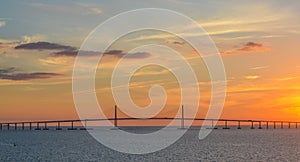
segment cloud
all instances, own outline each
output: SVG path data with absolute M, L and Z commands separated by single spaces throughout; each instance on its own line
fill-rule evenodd
M 55 57 L 76 57 L 79 51 L 76 47 L 59 44 L 55 43 L 45 42 L 38 42 L 21 44 L 17 45 L 16 44 L 18 42 L 13 42 L 14 46 L 15 45 L 14 49 L 20 50 L 18 49 L 31 50 L 57 50 L 50 54 L 50 56 Z M 151 54 L 146 52 L 142 52 L 128 53 L 122 50 L 110 50 L 105 52 L 85 51 L 80 51 L 81 56 L 91 56 L 108 55 L 118 57 L 122 57 L 127 54 L 126 58 L 130 59 L 137 58 L 145 58 L 150 56 Z M 0 48 L 1 46 L 1 39 L 0 41 Z M 25 37 L 24 40 L 25 42 Z
M 21 44 L 36 42 L 40 42 L 42 40 L 46 40 L 47 38 L 47 36 L 42 34 L 36 34 L 32 35 L 28 35 L 30 36 L 26 35 L 22 37 L 23 41 L 22 39 Z
M 151 56 L 151 54 L 147 52 L 136 52 L 134 53 L 129 53 L 126 58 L 131 59 L 139 59 L 146 58 Z
M 252 51 L 256 48 L 260 48 L 263 47 L 263 44 L 252 42 L 248 42 L 244 44 L 243 43 L 243 47 L 237 50 L 242 51 L 244 51 L 249 52 L 247 51 Z
M 7 55 L 14 56 L 18 55 L 18 52 L 16 51 L 14 51 L 16 47 L 23 44 L 27 44 L 33 41 L 37 42 L 41 40 L 43 40 L 47 37 L 45 35 L 37 34 L 29 36 L 24 36 L 20 38 L 22 39 L 4 39 L 0 38 L 0 55 Z
M 79 51 L 77 50 L 69 49 L 71 50 L 66 50 L 55 52 L 50 55 L 53 57 L 76 57 Z M 98 56 L 103 53 L 100 52 L 90 51 L 80 51 L 80 55 L 83 56 Z
M 6 22 L 4 21 L 0 21 L 0 27 L 2 27 L 6 25 Z
M 13 67 L 9 67 L 11 68 L 0 69 L 0 79 L 7 80 L 13 80 L 18 81 L 25 80 L 40 79 L 44 79 L 51 78 L 56 76 L 60 76 L 61 74 L 54 73 L 42 72 L 24 73 L 19 73 L 17 69 Z
M 123 51 L 121 50 L 110 50 L 106 52 L 103 54 L 114 55 L 119 55 L 123 54 Z
M 0 74 L 4 74 L 11 73 L 15 71 L 15 68 L 11 67 L 10 68 L 2 69 L 0 69 Z
M 40 42 L 31 42 L 33 38 L 26 36 L 24 36 L 22 41 L 18 40 L 8 40 L 0 39 L 0 49 L 8 47 L 17 50 L 23 49 L 24 50 L 53 50 L 53 53 L 49 53 L 51 57 L 76 57 L 79 51 L 76 47 L 54 43 L 38 41 Z M 81 56 L 87 56 L 91 57 L 92 56 L 107 55 L 117 57 L 122 57 L 127 54 L 125 51 L 121 50 L 110 50 L 103 53 L 104 52 L 88 51 L 84 51 L 80 51 Z M 152 54 L 145 52 L 137 52 L 133 53 L 129 53 L 126 57 L 128 59 L 132 59 L 137 58 L 135 59 L 148 57 Z
M 46 39 L 46 36 L 44 35 L 38 34 L 34 34 L 36 35 L 26 36 L 28 35 L 22 36 L 22 39 L 13 40 L 7 39 L 1 39 L 0 37 L 0 44 L 4 46 L 5 45 L 10 46 L 8 47 L 13 47 L 17 46 L 21 44 L 27 44 L 33 42 L 37 42 L 41 40 Z
M 186 42 L 182 41 L 183 42 L 177 41 L 168 41 L 165 43 L 170 43 L 176 45 L 182 46 L 186 44 Z
M 283 77 L 285 78 L 280 78 L 277 80 L 282 81 L 287 81 L 297 79 L 299 77 Z
M 63 4 L 55 5 L 56 4 L 39 3 L 34 3 L 30 5 L 32 6 L 46 11 L 55 12 L 65 13 L 74 14 L 88 15 L 93 14 L 100 14 L 103 12 L 101 8 L 99 6 L 83 4 L 61 5 Z
M 249 68 L 251 70 L 257 70 L 269 68 L 269 66 L 258 66 Z
M 101 8 L 97 7 L 88 7 L 88 12 L 89 10 L 88 14 L 101 14 L 103 12 Z
M 0 27 L 6 26 L 6 21 L 8 20 L 12 20 L 8 18 L 0 18 Z
M 157 76 L 160 75 L 164 75 L 171 72 L 169 71 L 171 70 L 165 69 L 145 69 L 147 70 L 139 71 L 134 73 L 134 76 L 147 76 L 152 75 L 153 77 L 153 75 Z
M 110 55 L 118 57 L 122 57 L 126 55 L 126 58 L 129 59 L 139 59 L 146 58 L 151 56 L 151 54 L 147 52 L 142 52 L 128 53 L 124 52 L 126 51 L 120 50 L 111 50 L 106 52 L 105 51 L 104 56 L 106 55 Z
M 78 52 L 78 50 L 65 50 L 57 52 L 51 54 L 51 56 L 57 57 L 62 56 L 72 57 L 76 57 Z
M 78 6 L 82 8 L 84 10 L 85 10 L 84 14 L 101 14 L 103 11 L 101 8 L 93 5 L 92 7 L 92 5 L 84 4 L 78 4 Z
M 250 42 L 245 42 L 247 43 L 243 43 L 236 48 L 232 50 L 221 52 L 221 54 L 226 54 L 224 55 L 233 54 L 250 53 L 255 52 L 264 52 L 269 50 L 269 48 L 265 47 L 264 44 L 260 43 Z
M 260 76 L 256 75 L 248 75 L 250 76 L 246 76 L 243 78 L 251 80 L 260 78 Z
M 106 55 L 117 57 L 122 57 L 127 54 L 126 53 L 126 52 L 122 50 L 110 50 L 103 53 L 104 52 L 86 51 L 80 51 L 81 56 L 96 56 L 103 55 L 104 53 L 104 57 Z M 51 56 L 56 57 L 65 57 L 63 56 L 70 57 L 76 57 L 78 52 L 78 50 L 74 50 L 70 49 L 72 50 L 65 50 L 56 52 L 52 54 L 51 55 Z M 125 57 L 128 59 L 134 59 L 145 58 L 150 57 L 151 54 L 146 52 L 137 52 L 133 53 L 127 53 L 129 54 Z
M 211 27 L 228 27 L 242 25 L 246 26 L 253 25 L 264 25 L 268 23 L 272 23 L 277 21 L 283 18 L 283 15 L 279 14 L 274 14 L 274 12 L 271 12 L 270 15 L 264 15 L 264 16 L 259 18 L 255 17 L 250 17 L 253 15 L 248 15 L 246 18 L 244 14 L 243 17 L 229 17 L 220 19 L 216 19 L 209 21 L 204 22 L 200 22 L 198 23 L 202 25 L 201 26 L 206 28 Z
M 23 44 L 16 46 L 15 49 L 19 49 L 34 50 L 74 50 L 77 48 L 70 46 L 62 45 L 54 43 L 44 42 L 34 42 L 36 43 L 31 43 Z

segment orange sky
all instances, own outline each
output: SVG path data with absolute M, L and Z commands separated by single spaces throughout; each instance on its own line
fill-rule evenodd
M 203 6 L 203 12 L 193 4 L 184 4 L 180 11 L 196 20 L 211 36 L 222 56 L 227 76 L 227 96 L 221 118 L 240 119 L 300 120 L 300 57 L 299 53 L 300 29 L 299 12 L 297 8 L 298 2 L 293 2 L 289 5 L 279 1 L 250 3 L 244 4 L 230 2 L 226 3 L 220 2 L 205 4 L 218 12 L 207 11 Z M 0 18 L 0 121 L 15 121 L 65 119 L 78 118 L 73 101 L 72 90 L 72 73 L 75 57 L 74 52 L 78 49 L 88 33 L 99 23 L 119 12 L 105 10 L 115 4 L 96 4 L 102 11 L 79 16 L 87 19 L 81 20 L 85 25 L 69 27 L 72 23 L 76 24 L 74 19 L 78 13 L 65 11 L 52 11 L 50 5 L 43 8 L 35 5 L 25 7 L 23 10 L 30 11 L 26 18 L 35 17 L 44 11 L 48 14 L 51 20 L 44 14 L 40 14 L 40 22 L 31 21 L 23 22 L 21 13 L 12 13 L 13 17 L 6 16 Z M 150 43 L 154 43 L 167 46 L 179 52 L 191 65 L 197 75 L 201 96 L 198 117 L 204 117 L 208 107 L 210 95 L 210 80 L 207 70 L 203 61 L 188 44 L 181 39 L 170 34 L 156 31 L 143 31 L 126 35 L 114 43 L 107 51 L 119 50 L 121 55 L 136 47 Z M 156 66 L 146 66 L 135 73 L 131 80 L 131 95 L 135 103 L 140 106 L 145 106 L 149 104 L 148 91 L 152 84 L 159 84 L 164 86 L 168 95 L 167 103 L 164 109 L 158 116 L 162 117 L 173 116 L 178 111 L 180 96 L 177 82 L 173 75 L 166 69 Z M 96 75 L 96 91 L 99 102 L 107 116 L 112 117 L 113 113 L 114 101 L 111 95 L 110 82 L 111 72 L 117 61 L 121 57 L 109 54 L 104 56 L 99 65 Z M 138 57 L 127 61 L 133 64 L 140 63 L 139 59 L 147 59 L 147 57 Z M 60 19 L 64 16 L 71 19 L 69 24 Z M 36 42 L 49 42 L 51 48 L 45 48 L 45 44 L 40 44 Z M 56 31 L 62 36 L 58 38 L 54 31 L 55 26 L 60 26 Z M 17 7 L 21 4 L 13 3 L 8 5 Z M 0 14 L 9 12 L 0 8 Z M 47 24 L 47 28 L 43 28 L 43 22 Z M 29 43 L 35 47 L 28 48 Z M 51 29 L 49 22 L 54 24 Z M 61 12 L 61 16 L 57 16 L 58 12 Z M 99 19 L 96 24 L 95 19 Z

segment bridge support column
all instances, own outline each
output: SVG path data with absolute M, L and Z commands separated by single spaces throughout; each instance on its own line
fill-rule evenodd
M 59 123 L 58 121 L 56 130 L 62 130 L 61 126 L 60 125 L 60 121 Z
M 259 123 L 259 129 L 262 129 L 261 122 L 260 120 Z
M 254 126 L 254 122 L 252 120 L 251 122 L 251 129 L 255 129 Z
M 227 122 L 229 121 L 225 120 L 225 127 L 222 129 L 229 129 Z
M 47 128 L 47 123 L 45 121 L 43 130 L 49 130 L 48 126 Z
M 71 121 L 71 128 L 68 128 L 68 130 L 77 130 L 77 128 L 74 128 L 74 121 Z
M 236 129 L 241 129 L 240 121 L 238 121 L 238 128 Z
M 39 126 L 39 122 L 37 122 L 37 126 L 36 126 L 35 130 L 41 130 L 41 128 Z

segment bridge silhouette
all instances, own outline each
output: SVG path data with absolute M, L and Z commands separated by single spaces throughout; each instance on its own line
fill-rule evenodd
M 71 124 L 65 129 L 70 130 L 87 130 L 88 122 L 103 121 L 109 120 L 114 122 L 114 127 L 118 127 L 118 121 L 129 121 L 156 120 L 176 120 L 181 121 L 180 128 L 184 129 L 185 127 L 184 122 L 189 120 L 192 121 L 211 121 L 211 126 L 204 126 L 207 128 L 214 129 L 218 129 L 219 125 L 216 127 L 214 122 L 223 122 L 222 129 L 229 129 L 234 125 L 228 125 L 228 122 L 234 122 L 237 129 L 242 129 L 242 123 L 244 123 L 252 129 L 255 129 L 255 124 L 258 124 L 258 129 L 266 128 L 267 129 L 271 128 L 275 129 L 279 127 L 280 129 L 287 128 L 298 128 L 300 121 L 291 121 L 269 120 L 256 120 L 234 119 L 218 119 L 196 118 L 188 118 L 184 117 L 184 108 L 182 105 L 181 112 L 181 117 L 174 118 L 166 117 L 142 118 L 118 118 L 117 113 L 117 106 L 115 106 L 115 112 L 113 118 L 102 118 L 86 119 L 80 120 L 82 119 L 68 120 L 53 120 L 35 121 L 13 122 L 0 122 L 0 130 L 5 130 L 3 129 L 9 130 L 13 129 L 13 130 L 25 130 L 25 127 L 30 130 L 49 130 L 48 124 L 56 124 L 56 130 L 61 130 L 63 129 L 62 125 L 67 123 Z M 74 123 L 84 123 L 84 126 L 74 126 Z M 18 129 L 18 127 L 22 127 L 20 128 Z

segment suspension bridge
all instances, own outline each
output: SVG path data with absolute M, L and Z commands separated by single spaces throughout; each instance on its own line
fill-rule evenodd
M 117 106 L 115 106 L 114 117 L 112 118 L 102 118 L 86 119 L 80 120 L 82 119 L 68 120 L 53 120 L 35 121 L 13 122 L 0 122 L 0 130 L 48 130 L 50 129 L 49 125 L 55 125 L 55 130 L 64 130 L 62 129 L 71 130 L 86 130 L 89 122 L 104 121 L 108 120 L 114 122 L 114 127 L 118 127 L 118 121 L 135 121 L 156 120 L 165 121 L 176 120 L 180 121 L 180 128 L 185 129 L 184 121 L 210 121 L 212 125 L 204 127 L 211 129 L 217 129 L 221 127 L 221 129 L 229 129 L 232 127 L 239 129 L 242 129 L 242 126 L 246 126 L 252 129 L 271 129 L 282 128 L 280 129 L 289 128 L 287 129 L 295 128 L 297 129 L 300 123 L 299 121 L 290 121 L 268 120 L 256 120 L 234 119 L 218 119 L 196 118 L 190 118 L 184 117 L 184 108 L 182 105 L 181 112 L 181 117 L 177 118 L 164 117 L 162 118 L 158 117 L 150 118 L 118 118 L 117 113 Z M 80 126 L 76 123 L 84 123 L 84 125 Z M 220 123 L 216 126 L 216 123 Z M 231 125 L 228 124 L 230 121 Z

